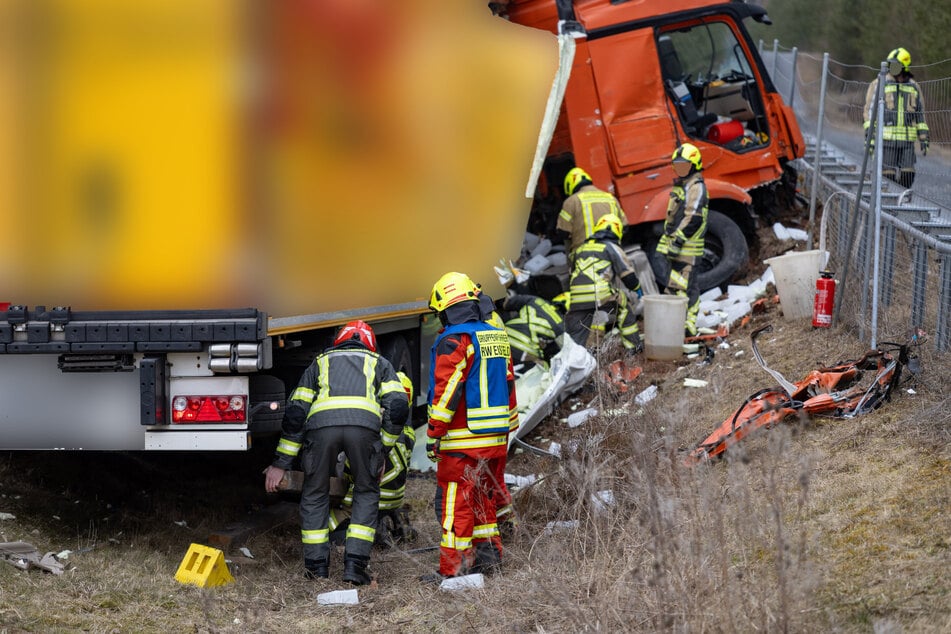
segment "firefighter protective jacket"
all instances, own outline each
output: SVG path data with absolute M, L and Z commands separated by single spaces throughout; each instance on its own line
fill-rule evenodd
M 383 445 L 388 448 L 393 446 L 408 415 L 408 404 L 405 391 L 392 365 L 386 359 L 357 342 L 347 341 L 318 355 L 304 373 L 298 386 L 289 398 L 282 427 L 282 432 L 273 466 L 288 469 L 301 449 L 304 436 L 308 431 L 334 425 L 348 425 L 361 426 L 380 432 Z
M 439 439 L 439 452 L 459 453 L 478 458 L 504 457 L 507 453 L 509 431 L 518 425 L 514 375 L 509 344 L 506 333 L 479 320 L 447 326 L 438 336 L 432 348 L 429 396 L 429 423 L 427 432 L 428 438 Z
M 656 252 L 663 254 L 691 256 L 701 256 L 703 252 L 708 212 L 708 193 L 700 171 L 696 172 L 683 179 L 676 179 L 671 190 L 664 227 L 664 233 L 661 237 Z
M 506 300 L 505 307 L 518 310 L 517 316 L 505 322 L 505 330 L 513 347 L 539 359 L 543 359 L 545 348 L 558 337 L 564 335 L 564 320 L 557 308 L 551 303 L 540 297 L 529 295 L 516 295 Z
M 924 107 L 920 88 L 916 81 L 909 76 L 908 81 L 897 81 L 890 75 L 886 75 L 884 90 L 883 130 L 882 135 L 884 141 L 900 142 L 929 141 L 929 130 L 924 117 Z M 865 130 L 874 129 L 871 117 L 878 90 L 878 78 L 869 85 L 866 96 L 866 103 L 863 113 Z
M 618 282 L 614 279 L 623 280 L 628 289 L 635 290 L 639 287 L 634 267 L 624 251 L 618 244 L 608 229 L 594 235 L 579 248 L 575 254 L 574 265 L 570 280 L 570 310 L 589 310 L 617 300 Z
M 627 218 L 621 207 L 619 201 L 612 194 L 603 191 L 591 185 L 586 185 L 565 200 L 557 221 L 556 229 L 569 233 L 572 241 L 569 246 L 569 254 L 573 253 L 580 245 L 592 235 L 595 224 L 602 216 L 611 213 L 619 217 L 623 226 L 627 226 Z

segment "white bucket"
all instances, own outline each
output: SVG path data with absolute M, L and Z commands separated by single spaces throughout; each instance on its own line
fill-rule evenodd
M 644 309 L 645 353 L 648 359 L 663 360 L 676 360 L 682 356 L 687 303 L 687 297 L 665 295 L 643 295 Z
M 798 252 L 790 252 L 783 255 L 765 260 L 772 270 L 784 317 L 788 319 L 796 319 L 811 318 L 813 309 L 816 282 L 820 269 L 824 264 L 829 253 L 821 250 L 810 250 Z

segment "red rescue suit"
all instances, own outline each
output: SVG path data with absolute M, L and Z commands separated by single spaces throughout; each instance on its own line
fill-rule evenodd
M 501 545 L 496 516 L 496 504 L 506 505 L 510 500 L 497 500 L 504 485 L 495 481 L 504 474 L 510 429 L 517 426 L 517 408 L 513 365 L 506 333 L 479 320 L 449 326 L 441 332 L 433 346 L 431 364 L 428 437 L 438 440 L 436 510 L 442 529 L 439 572 L 444 576 L 457 576 L 471 571 L 487 547 L 496 551 L 495 562 L 501 559 Z

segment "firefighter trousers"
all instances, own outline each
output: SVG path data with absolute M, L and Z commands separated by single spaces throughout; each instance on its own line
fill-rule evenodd
M 495 505 L 493 501 L 493 467 L 489 461 L 454 452 L 443 452 L 437 466 L 437 486 L 435 504 L 437 519 L 441 523 L 442 533 L 440 548 L 439 572 L 444 576 L 459 576 L 467 573 L 475 563 L 475 546 L 481 542 L 491 542 L 501 554 L 501 542 L 497 525 Z
M 330 476 L 336 465 L 340 451 L 346 453 L 354 479 L 352 515 L 347 531 L 345 551 L 347 555 L 355 555 L 368 558 L 374 542 L 380 492 L 379 473 L 383 457 L 383 449 L 379 432 L 364 427 L 348 425 L 335 425 L 311 431 L 306 435 L 301 459 L 304 475 L 300 506 L 302 540 L 305 560 L 328 560 L 330 551 L 329 531 L 330 499 Z
M 692 336 L 698 334 L 696 323 L 699 311 L 700 299 L 700 292 L 695 264 L 696 256 L 690 256 L 676 255 L 678 256 L 667 256 L 670 264 L 670 272 L 666 287 L 669 293 L 688 298 L 685 325 L 685 332 Z

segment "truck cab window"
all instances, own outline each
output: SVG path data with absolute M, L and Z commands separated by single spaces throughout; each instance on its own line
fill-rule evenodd
M 673 103 L 686 133 L 690 136 L 716 143 L 734 151 L 740 152 L 764 145 L 769 141 L 766 116 L 759 89 L 750 62 L 730 25 L 725 22 L 708 21 L 684 27 L 680 26 L 659 32 L 657 36 L 657 47 L 668 96 Z

